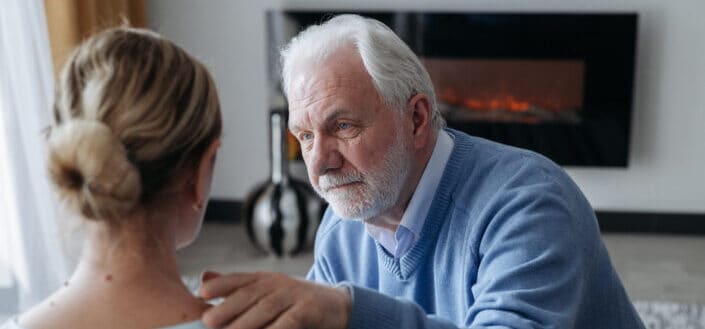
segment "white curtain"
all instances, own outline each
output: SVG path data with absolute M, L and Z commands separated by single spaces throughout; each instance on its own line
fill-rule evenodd
M 50 124 L 53 93 L 53 70 L 43 0 L 2 0 L 0 11 L 0 124 L 0 153 L 1 166 L 0 198 L 0 247 L 5 249 L 14 283 L 17 311 L 23 311 L 40 301 L 61 285 L 68 276 L 68 267 L 63 250 L 56 219 L 56 203 L 46 175 L 46 157 L 43 129 Z

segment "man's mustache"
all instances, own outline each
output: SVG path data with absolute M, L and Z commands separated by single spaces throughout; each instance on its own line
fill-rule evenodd
M 353 183 L 364 182 L 364 177 L 361 173 L 357 172 L 349 172 L 351 173 L 339 174 L 327 174 L 319 177 L 318 182 L 319 189 L 324 192 L 327 192 L 331 189 L 343 185 Z

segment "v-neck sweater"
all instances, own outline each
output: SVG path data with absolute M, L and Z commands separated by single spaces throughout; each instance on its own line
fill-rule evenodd
M 420 240 L 401 258 L 396 259 L 371 238 L 360 221 L 343 220 L 328 209 L 319 228 L 314 249 L 314 263 L 308 275 L 309 280 L 349 287 L 353 302 L 348 328 L 592 328 L 644 328 L 627 296 L 602 243 L 594 211 L 577 186 L 561 168 L 541 155 L 468 135 L 451 129 L 446 129 L 454 138 L 455 143 L 424 224 Z

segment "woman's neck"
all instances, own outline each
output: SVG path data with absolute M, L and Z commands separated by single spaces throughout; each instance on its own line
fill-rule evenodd
M 73 278 L 89 277 L 93 280 L 99 276 L 108 282 L 118 283 L 124 281 L 133 282 L 153 278 L 165 279 L 178 282 L 180 279 L 176 262 L 174 240 L 166 238 L 172 235 L 167 227 L 163 227 L 158 230 L 153 229 L 156 225 L 139 224 L 148 221 L 139 219 L 128 219 L 138 224 L 117 228 L 111 228 L 101 224 L 94 224 L 87 227 L 86 237 L 81 258 Z
M 80 261 L 74 273 L 61 289 L 51 296 L 37 312 L 21 318 L 29 328 L 40 328 L 53 321 L 67 321 L 65 327 L 71 327 L 75 324 L 71 322 L 80 318 L 83 323 L 111 323 L 117 327 L 158 327 L 196 320 L 209 305 L 195 297 L 184 284 L 180 277 L 176 261 L 175 244 L 170 226 L 175 226 L 166 222 L 160 223 L 150 218 L 151 225 L 136 225 L 119 229 L 110 228 L 100 223 L 89 223 L 86 228 L 86 236 Z

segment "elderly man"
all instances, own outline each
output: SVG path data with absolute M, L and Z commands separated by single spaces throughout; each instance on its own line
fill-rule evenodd
M 535 153 L 502 145 L 446 128 L 436 106 L 431 80 L 416 55 L 389 29 L 378 21 L 346 14 L 301 32 L 282 52 L 283 84 L 289 103 L 291 130 L 300 141 L 311 184 L 330 204 L 318 231 L 309 282 L 271 273 L 221 275 L 204 283 L 200 292 L 204 299 L 225 296 L 225 301 L 206 312 L 203 318 L 208 325 L 238 328 L 643 328 L 612 266 L 600 236 L 592 208 L 570 178 L 554 163 Z

